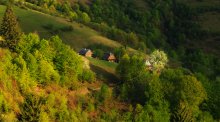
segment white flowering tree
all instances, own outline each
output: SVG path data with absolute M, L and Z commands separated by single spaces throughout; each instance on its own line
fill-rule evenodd
M 162 70 L 166 65 L 168 63 L 168 59 L 166 53 L 163 51 L 157 50 L 155 51 L 150 55 L 149 60 L 150 65 L 151 63 L 152 69 L 153 71 L 157 71 L 157 72 Z

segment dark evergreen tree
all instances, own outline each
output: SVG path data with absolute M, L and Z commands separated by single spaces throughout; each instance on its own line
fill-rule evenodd
M 21 106 L 21 113 L 18 117 L 20 121 L 29 122 L 27 121 L 32 122 L 38 122 L 40 117 L 41 109 L 42 111 L 42 106 L 44 102 L 43 98 L 42 97 L 34 96 L 33 94 L 29 94 L 25 96 L 25 100 L 23 104 Z
M 175 111 L 171 117 L 171 122 L 194 122 L 194 121 L 193 117 L 192 112 L 188 106 L 186 105 L 184 104 L 186 103 L 180 102 L 178 107 L 177 107 Z
M 21 35 L 21 30 L 17 21 L 17 19 L 14 13 L 11 5 L 8 5 L 5 12 L 1 26 L 0 31 L 0 33 L 6 41 L 6 44 L 5 45 L 11 49 L 13 49 L 20 39 Z

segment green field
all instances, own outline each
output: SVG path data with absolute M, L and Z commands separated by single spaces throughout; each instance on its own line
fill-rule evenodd
M 116 75 L 115 70 L 118 64 L 116 63 L 106 61 L 102 60 L 100 60 L 92 58 L 88 58 L 90 62 L 90 66 L 92 70 L 96 72 L 98 78 L 105 81 L 112 82 L 116 82 L 118 81 L 118 77 Z
M 80 48 L 86 47 L 92 44 L 100 44 L 113 48 L 121 46 L 120 44 L 116 42 L 106 38 L 102 36 L 97 32 L 81 24 L 74 22 L 68 22 L 66 19 L 62 18 L 55 17 L 41 13 L 36 11 L 21 9 L 15 6 L 14 10 L 19 21 L 20 25 L 22 29 L 25 33 L 36 32 L 41 36 L 41 37 L 46 38 L 50 37 L 55 34 L 49 32 L 53 30 L 48 30 L 43 27 L 47 25 L 52 25 L 55 30 L 57 29 L 66 27 L 71 26 L 73 27 L 73 31 L 65 32 L 59 31 L 59 33 L 57 33 L 62 39 L 65 43 L 69 45 L 73 48 L 77 50 L 82 49 Z M 2 17 L 4 13 L 6 7 L 1 5 L 0 6 L 0 20 L 2 20 Z

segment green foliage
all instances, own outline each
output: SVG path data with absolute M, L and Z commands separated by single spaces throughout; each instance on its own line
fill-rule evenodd
M 21 106 L 21 113 L 19 119 L 21 121 L 31 121 L 35 122 L 39 121 L 40 116 L 42 109 L 42 108 L 44 101 L 42 98 L 31 94 L 29 94 L 25 96 L 25 100 L 24 102 Z
M 115 48 L 114 51 L 114 53 L 117 59 L 120 61 L 122 57 L 126 54 L 127 54 L 127 52 L 125 48 L 123 47 L 118 47 L 120 48 Z
M 120 78 L 122 81 L 126 81 L 127 80 L 129 76 L 128 77 L 128 73 L 131 73 L 127 70 L 131 70 L 129 68 L 129 63 L 130 57 L 128 55 L 124 55 L 120 61 L 120 62 L 118 66 L 116 72 L 117 70 L 117 74 L 119 74 Z
M 61 81 L 64 82 L 77 80 L 79 76 L 82 72 L 82 70 L 83 64 L 81 59 L 80 56 L 69 47 L 63 44 L 62 43 L 61 39 L 56 36 L 57 37 L 53 37 L 49 40 L 52 42 L 52 48 L 57 50 L 53 53 L 55 53 L 55 55 L 53 61 L 54 64 L 56 68 L 61 76 Z
M 193 51 L 189 50 L 186 54 L 186 56 L 185 56 L 187 60 L 183 61 L 184 65 L 184 66 L 188 68 L 194 72 L 201 73 L 205 75 L 210 77 L 214 77 L 215 75 L 215 68 L 217 64 L 216 62 L 216 65 L 214 60 L 215 60 L 214 56 L 206 54 L 200 50 L 195 50 Z
M 207 95 L 207 100 L 201 105 L 201 109 L 207 111 L 206 113 L 204 113 L 202 114 L 207 114 L 207 113 L 208 112 L 210 112 L 213 117 L 213 118 L 218 119 L 219 119 L 220 115 L 219 109 L 220 111 L 220 104 L 219 106 L 220 102 L 219 103 L 220 99 L 220 89 L 219 91 L 220 83 L 220 79 L 218 77 L 213 81 L 211 81 L 206 77 L 200 73 L 199 73 L 197 74 L 196 74 L 198 78 L 203 84 L 204 88 L 206 89 Z M 205 119 L 204 117 L 203 119 Z
M 0 121 L 7 122 L 14 122 L 19 120 L 16 118 L 16 114 L 12 112 L 9 113 L 5 114 L 3 114 L 1 115 L 0 120 Z
M 21 31 L 18 24 L 17 19 L 15 16 L 12 8 L 11 5 L 8 5 L 3 18 L 0 30 L 0 33 L 6 41 L 6 45 L 10 48 L 14 48 L 19 41 L 21 36 Z
M 87 23 L 91 21 L 91 20 L 87 13 L 84 12 L 80 14 L 81 18 L 81 20 L 82 22 Z
M 39 63 L 39 74 L 38 79 L 39 83 L 43 84 L 47 83 L 51 81 L 57 83 L 59 83 L 60 79 L 60 76 L 58 72 L 54 70 L 54 69 L 53 65 L 48 62 L 44 60 L 40 60 Z
M 68 110 L 67 103 L 67 99 L 65 97 L 61 97 L 60 102 L 59 109 L 58 107 L 57 117 L 55 117 L 59 120 L 57 121 L 64 121 L 69 119 L 69 114 L 70 114 Z
M 30 34 L 28 35 L 23 35 L 17 45 L 16 44 L 15 52 L 11 52 L 7 49 L 0 48 L 0 86 L 2 90 L 2 94 L 0 94 L 0 98 L 1 118 L 2 121 L 12 121 L 16 120 L 16 115 L 13 113 L 18 113 L 18 119 L 21 121 L 73 121 L 71 120 L 80 121 L 87 121 L 87 113 L 82 110 L 78 113 L 69 108 L 68 100 L 66 96 L 56 92 L 52 95 L 48 95 L 40 90 L 52 84 L 55 84 L 61 88 L 68 90 L 67 88 L 74 87 L 73 85 L 83 76 L 84 80 L 95 81 L 95 74 L 88 69 L 83 71 L 83 64 L 81 59 L 79 55 L 73 51 L 70 47 L 64 45 L 58 37 L 52 37 L 49 41 L 44 39 L 42 40 L 35 34 Z M 94 111 L 95 107 L 94 109 L 91 105 L 91 111 Z M 5 95 L 7 95 L 7 100 L 5 99 Z M 24 98 L 24 102 L 22 102 L 23 96 Z M 104 94 L 100 99 L 107 94 Z M 64 85 L 65 87 L 60 87 Z M 105 89 L 103 93 L 107 92 L 105 91 Z
M 102 102 L 100 103 L 104 103 L 111 97 L 111 93 L 109 87 L 105 84 L 104 83 L 101 87 L 100 91 L 97 93 L 97 97 L 98 101 Z
M 70 20 L 73 21 L 78 19 L 78 16 L 76 12 L 71 12 L 69 13 L 70 15 Z
M 148 105 L 144 106 L 144 107 L 138 104 L 136 105 L 135 114 L 134 112 L 135 117 L 134 118 L 135 122 L 143 122 L 158 121 L 169 122 L 169 112 L 166 110 L 168 110 L 168 106 L 162 106 L 165 108 L 160 108 L 160 109 L 152 107 L 154 106 Z
M 0 50 L 0 86 L 3 94 L 0 94 L 0 98 L 1 116 L 1 120 L 12 120 L 19 111 L 14 112 L 16 107 L 8 104 L 13 100 L 3 95 L 9 94 L 17 99 L 19 93 L 22 95 L 31 91 L 35 92 L 34 86 L 39 87 L 46 99 L 44 106 L 37 95 L 25 96 L 25 102 L 20 106 L 21 113 L 19 120 L 54 121 L 90 121 L 91 118 L 98 121 L 135 121 L 140 122 L 153 121 L 157 122 L 164 121 L 214 121 L 213 118 L 219 120 L 220 103 L 219 90 L 219 59 L 213 56 L 204 54 L 200 51 L 188 50 L 183 49 L 188 39 L 193 43 L 194 39 L 203 37 L 197 26 L 192 19 L 197 17 L 194 10 L 179 2 L 170 0 L 161 1 L 143 0 L 144 11 L 138 6 L 136 0 L 97 0 L 92 2 L 88 5 L 58 0 L 25 0 L 34 4 L 36 5 L 25 3 L 24 6 L 47 13 L 56 13 L 57 11 L 70 18 L 71 21 L 77 21 L 86 23 L 102 33 L 102 34 L 123 44 L 125 48 L 115 49 L 116 56 L 121 59 L 117 68 L 117 72 L 120 78 L 122 84 L 117 85 L 119 96 L 120 100 L 136 105 L 136 109 L 126 110 L 119 110 L 113 107 L 110 102 L 114 100 L 112 96 L 111 90 L 107 85 L 103 85 L 97 93 L 95 97 L 101 103 L 96 106 L 94 96 L 87 95 L 89 98 L 82 96 L 82 100 L 78 99 L 75 106 L 70 106 L 72 103 L 71 98 L 75 98 L 75 93 L 72 97 L 73 89 L 64 89 L 69 88 L 78 87 L 74 84 L 79 80 L 86 81 L 91 81 L 95 80 L 95 74 L 89 70 L 83 69 L 81 58 L 69 47 L 63 44 L 61 40 L 55 36 L 48 40 L 40 40 L 38 36 L 34 34 L 25 35 L 21 37 L 12 35 L 13 38 L 19 38 L 20 42 L 14 41 L 10 41 L 3 35 L 10 48 L 10 46 L 16 47 L 14 54 L 7 50 Z M 183 61 L 183 66 L 189 68 L 193 73 L 184 69 L 165 69 L 166 65 L 168 61 L 167 56 L 163 51 L 156 51 L 151 54 L 149 59 L 155 72 L 163 71 L 159 74 L 149 72 L 144 63 L 144 59 L 140 55 L 128 56 L 125 51 L 127 45 L 146 52 L 146 46 L 152 49 L 156 47 L 164 49 L 176 59 Z M 57 28 L 52 24 L 43 28 L 51 31 L 52 34 L 59 34 L 61 31 L 66 32 L 73 31 L 73 28 L 69 26 Z M 67 86 L 60 88 L 53 88 L 53 94 L 47 86 L 54 83 L 56 85 Z M 102 53 L 108 49 L 104 47 L 106 50 L 99 48 L 94 51 L 98 57 L 102 57 Z M 90 23 L 91 21 L 101 23 L 101 24 Z
M 40 113 L 39 122 L 50 122 L 50 120 L 48 114 L 46 112 L 42 112 Z
M 160 78 L 164 87 L 163 86 L 163 91 L 165 91 L 165 98 L 175 107 L 179 106 L 181 104 L 180 101 L 183 101 L 186 105 L 187 103 L 187 107 L 192 110 L 192 115 L 193 117 L 198 116 L 199 107 L 202 102 L 206 99 L 207 95 L 205 90 L 202 85 L 200 81 L 199 81 L 193 76 L 188 74 L 190 73 L 181 69 L 174 69 L 176 70 L 171 69 L 167 69 L 161 74 Z
M 30 69 L 31 79 L 36 80 L 40 83 L 46 84 L 45 83 L 53 82 L 58 83 L 64 85 L 71 84 L 71 82 L 76 81 L 79 79 L 82 73 L 83 64 L 81 58 L 69 47 L 63 44 L 59 37 L 52 37 L 49 41 L 44 39 L 40 40 L 38 36 L 34 34 L 30 34 L 26 36 L 23 36 L 21 40 L 18 44 L 16 48 L 16 51 L 21 55 L 23 55 L 24 62 L 27 62 L 26 68 Z M 92 74 L 88 75 L 91 79 L 95 79 L 94 78 Z
M 192 122 L 196 121 L 194 120 L 192 112 L 188 106 L 183 103 L 180 102 L 179 106 L 176 108 L 176 110 L 173 115 L 171 119 L 172 122 Z
M 101 59 L 102 59 L 104 55 L 104 51 L 100 49 L 96 49 L 93 51 L 93 55 L 98 58 Z
M 118 66 L 116 70 L 119 75 L 122 82 L 127 82 L 131 81 L 136 78 L 137 78 L 142 75 L 144 75 L 142 74 L 148 71 L 145 70 L 146 68 L 144 64 L 143 59 L 142 57 L 135 56 L 129 57 L 128 55 L 124 55 L 120 61 Z
M 29 8 L 33 9 L 46 13 L 54 15 L 63 16 L 65 16 L 71 20 L 69 21 L 78 21 L 83 23 L 87 23 L 91 21 L 91 19 L 89 15 L 87 13 L 80 10 L 79 7 L 78 3 L 74 2 L 74 5 L 72 2 L 66 1 L 43 1 L 36 1 L 28 0 L 26 1 L 30 3 L 25 3 L 24 6 Z M 33 4 L 28 4 L 31 3 Z
M 172 104 L 171 112 L 175 114 L 174 109 L 175 106 L 178 107 L 180 101 L 184 101 L 192 112 L 192 115 L 190 115 L 194 120 L 198 115 L 199 111 L 199 107 L 206 98 L 206 92 L 201 82 L 196 79 L 193 75 L 191 75 L 189 71 L 181 69 L 165 69 L 159 77 L 155 74 L 150 74 L 147 70 L 142 58 L 138 58 L 134 56 L 132 57 L 125 55 L 121 60 L 117 68 L 117 71 L 123 83 L 120 90 L 121 90 L 120 96 L 123 100 L 130 101 L 134 103 L 140 103 L 146 106 L 146 111 L 140 112 L 143 114 L 138 114 L 137 121 L 158 121 L 162 120 L 166 117 L 166 121 L 169 121 L 169 107 L 168 103 Z M 156 55 L 153 59 L 160 61 L 160 56 L 155 59 Z M 149 120 L 144 120 L 140 118 L 149 118 Z M 180 109 L 180 113 L 184 110 Z M 156 115 L 152 116 L 152 114 L 153 113 Z M 143 115 L 149 115 L 147 117 Z M 183 116 L 181 115 L 175 115 L 178 116 Z
M 197 120 L 197 121 L 204 122 L 216 122 L 213 118 L 213 117 L 209 112 L 205 111 L 201 111 Z
M 135 56 L 134 56 L 130 58 L 126 55 L 125 55 L 120 62 L 118 68 L 117 66 L 117 70 L 120 76 L 124 83 L 123 84 L 121 88 L 121 92 L 120 97 L 123 99 L 121 100 L 130 101 L 134 103 L 139 103 L 146 106 L 145 110 L 141 111 L 136 115 L 135 120 L 136 121 L 169 121 L 169 113 L 168 104 L 164 98 L 163 92 L 162 89 L 162 85 L 157 75 L 151 74 L 147 71 L 146 67 L 142 58 Z
M 17 80 L 19 84 L 18 84 L 20 89 L 22 92 L 26 92 L 30 90 L 30 88 L 36 85 L 36 83 L 32 81 L 29 80 L 31 80 L 29 72 L 25 61 L 22 57 L 22 55 L 19 55 L 21 56 L 15 58 L 14 60 L 14 64 L 16 69 L 15 76 L 16 76 L 16 80 Z
M 82 81 L 86 81 L 90 82 L 90 83 L 95 81 L 95 77 L 96 77 L 95 73 L 87 69 L 84 69 L 82 73 L 79 77 L 80 80 Z
M 181 92 L 180 94 L 182 98 L 180 98 L 188 102 L 189 106 L 194 106 L 198 105 L 197 106 L 202 103 L 202 102 L 206 97 L 206 93 L 200 81 L 198 81 L 195 77 L 191 76 L 186 76 L 181 80 L 179 85 L 180 85 Z
M 87 24 L 87 25 L 96 30 L 102 33 L 102 35 L 103 35 L 111 39 L 121 43 L 122 45 L 126 47 L 127 46 L 131 46 L 133 48 L 138 49 L 139 47 L 139 39 L 138 37 L 134 32 L 128 33 L 124 31 L 113 26 L 114 27 L 111 27 L 104 23 L 98 24 L 100 23 L 95 23 L 91 22 Z
M 0 94 L 0 113 L 2 114 L 3 113 L 7 113 L 10 109 L 10 108 L 2 92 Z

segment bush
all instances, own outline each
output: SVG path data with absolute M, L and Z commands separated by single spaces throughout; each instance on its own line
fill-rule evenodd
M 83 70 L 83 72 L 80 76 L 80 80 L 83 81 L 87 81 L 91 83 L 91 82 L 95 81 L 96 76 L 95 73 L 90 70 Z
M 44 30 L 45 29 L 48 30 L 53 30 L 54 29 L 54 25 L 50 23 L 49 23 L 45 25 L 43 25 Z
M 107 101 L 106 100 L 110 98 L 111 97 L 111 93 L 109 87 L 105 84 L 104 83 L 101 87 L 101 88 L 97 95 L 99 102 L 103 103 Z
M 95 49 L 93 55 L 93 57 L 97 58 L 102 59 L 104 55 L 104 51 L 100 49 Z
M 9 107 L 8 103 L 5 99 L 4 95 L 0 92 L 0 113 L 7 113 L 9 111 Z
M 40 114 L 42 110 L 42 106 L 44 102 L 44 101 L 41 97 L 35 96 L 33 94 L 29 94 L 25 96 L 25 100 L 24 102 L 21 106 L 21 114 L 19 116 L 19 120 L 22 121 L 39 121 L 40 117 Z
M 74 30 L 74 27 L 70 25 L 69 26 L 65 26 L 59 29 L 62 31 L 65 32 L 70 32 Z
M 91 20 L 91 19 L 88 15 L 87 13 L 83 12 L 80 14 L 80 18 L 81 22 L 86 23 L 90 22 Z

